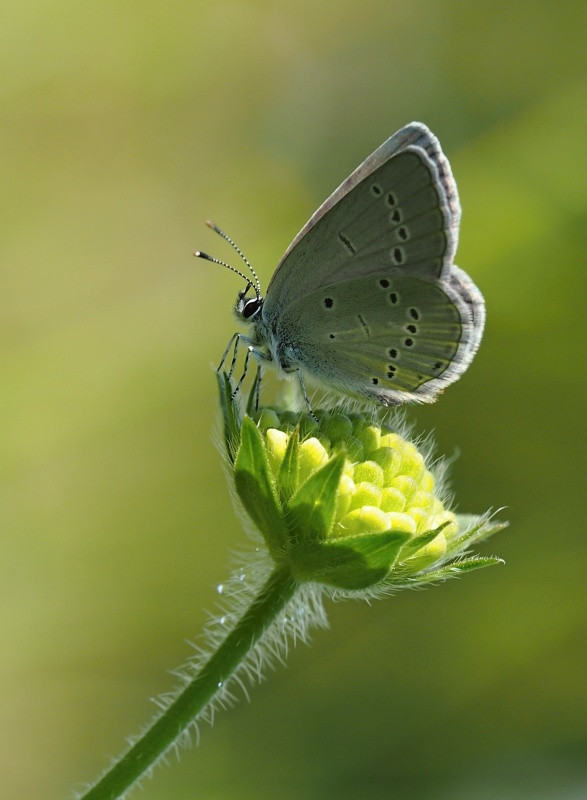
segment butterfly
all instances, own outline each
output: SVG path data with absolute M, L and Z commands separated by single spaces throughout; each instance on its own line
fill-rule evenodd
M 423 123 L 414 122 L 397 131 L 362 163 L 318 209 L 294 239 L 279 263 L 263 297 L 257 275 L 234 242 L 212 223 L 207 223 L 234 247 L 252 272 L 252 280 L 232 267 L 248 284 L 239 294 L 235 309 L 237 318 L 250 332 L 234 334 L 225 352 L 220 369 L 233 345 L 232 375 L 240 342 L 247 346 L 243 375 L 234 392 L 239 388 L 246 373 L 250 356 L 287 374 L 297 373 L 304 398 L 312 414 L 304 379 L 348 397 L 387 406 L 411 402 L 432 402 L 468 368 L 480 344 L 485 324 L 485 305 L 482 295 L 468 275 L 453 264 L 458 238 L 461 212 L 456 183 L 438 140 Z M 228 266 L 198 250 L 195 255 Z

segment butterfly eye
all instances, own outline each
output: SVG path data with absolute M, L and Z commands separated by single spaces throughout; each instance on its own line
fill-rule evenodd
M 259 298 L 252 298 L 245 303 L 242 309 L 242 316 L 246 319 L 248 319 L 255 315 L 261 307 L 263 301 Z

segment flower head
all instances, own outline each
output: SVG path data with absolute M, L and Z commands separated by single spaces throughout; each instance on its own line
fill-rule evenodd
M 504 526 L 482 517 L 460 517 L 450 510 L 442 479 L 443 471 L 439 461 L 430 466 L 430 445 L 417 446 L 401 424 L 394 430 L 386 417 L 374 414 L 346 414 L 337 410 L 317 411 L 315 417 L 267 407 L 243 419 L 225 386 L 224 397 L 225 432 L 229 457 L 233 463 L 235 487 L 244 509 L 262 535 L 275 563 L 285 563 L 299 582 L 314 582 L 346 593 L 368 590 L 372 593 L 392 588 L 426 583 L 499 562 L 496 558 L 462 558 L 464 550 Z

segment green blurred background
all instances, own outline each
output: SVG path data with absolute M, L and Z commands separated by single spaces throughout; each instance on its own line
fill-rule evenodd
M 234 237 L 258 269 L 264 286 L 291 238 L 332 189 L 393 131 L 416 118 L 436 132 L 453 166 L 464 206 L 458 261 L 485 293 L 489 320 L 483 345 L 470 371 L 433 406 L 409 412 L 421 430 L 435 429 L 440 451 L 460 455 L 451 472 L 460 510 L 474 513 L 505 505 L 512 527 L 481 549 L 504 557 L 508 565 L 422 592 L 406 592 L 382 603 L 329 605 L 332 631 L 316 633 L 312 649 L 300 645 L 252 696 L 202 730 L 202 744 L 145 785 L 144 800 L 321 799 L 587 798 L 587 629 L 585 477 L 587 174 L 587 3 L 577 2 L 338 1 L 232 2 L 30 0 L 3 6 L 0 25 L 1 491 L 0 793 L 11 800 L 64 797 L 74 784 L 92 779 L 151 715 L 150 698 L 174 683 L 166 672 L 183 661 L 215 601 L 215 585 L 229 574 L 229 554 L 245 541 L 232 509 L 213 433 L 218 416 L 213 365 L 235 327 L 231 309 L 241 280 L 190 255 L 198 247 L 235 262 L 227 247 L 201 223 L 211 217 Z

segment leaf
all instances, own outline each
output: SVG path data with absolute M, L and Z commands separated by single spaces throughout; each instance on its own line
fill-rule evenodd
M 345 590 L 358 590 L 370 587 L 384 579 L 393 565 L 404 543 L 410 538 L 410 534 L 396 531 L 390 531 L 382 533 L 368 534 L 345 537 L 319 542 L 299 544 L 290 555 L 290 562 L 297 580 L 314 581 Z
M 412 536 L 408 542 L 404 546 L 402 550 L 401 559 L 402 561 L 412 555 L 437 537 L 440 532 L 450 523 L 447 521 L 435 529 L 416 536 Z
M 233 391 L 230 380 L 226 373 L 216 372 L 220 395 L 220 403 L 224 424 L 223 429 L 225 446 L 227 455 L 231 464 L 233 464 L 239 446 L 241 419 L 238 405 L 234 400 L 232 396 Z
M 298 489 L 299 471 L 299 427 L 296 427 L 290 436 L 284 457 L 280 467 L 278 483 L 279 485 L 280 498 L 284 508 L 286 508 L 291 498 Z
M 307 479 L 292 498 L 288 510 L 288 522 L 295 539 L 301 543 L 317 542 L 326 538 L 331 530 L 334 522 L 338 489 L 345 462 L 345 455 L 339 454 L 329 460 L 326 464 Z
M 244 417 L 241 429 L 241 440 L 234 466 L 234 479 L 238 495 L 246 511 L 264 537 L 273 556 L 278 557 L 283 553 L 288 539 L 288 533 L 281 505 L 277 497 L 263 440 L 255 424 L 249 417 Z
M 455 555 L 471 546 L 508 527 L 509 523 L 506 521 L 489 521 L 485 516 L 479 518 L 476 524 L 462 535 L 448 542 L 447 555 Z
M 433 571 L 417 574 L 410 578 L 394 581 L 389 582 L 396 585 L 421 585 L 446 580 L 452 578 L 458 577 L 462 574 L 479 569 L 504 563 L 503 560 L 497 557 L 473 557 L 453 562 Z

